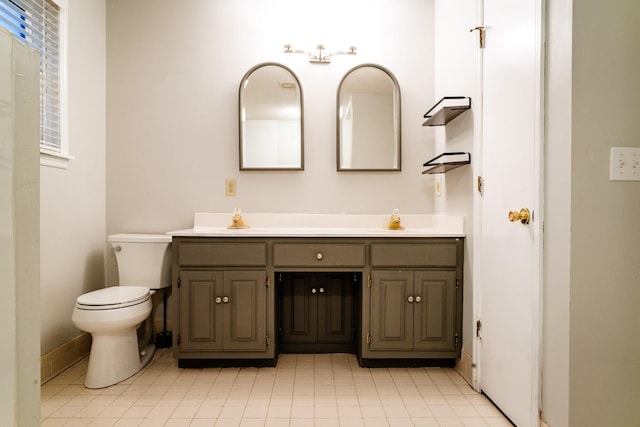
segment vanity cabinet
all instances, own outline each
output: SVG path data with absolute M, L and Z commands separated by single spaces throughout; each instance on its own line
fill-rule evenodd
M 177 297 L 173 307 L 177 315 L 173 317 L 178 333 L 175 337 L 174 352 L 181 367 L 208 366 L 214 359 L 220 364 L 236 364 L 238 360 L 262 360 L 259 365 L 273 365 L 275 356 L 271 339 L 274 331 L 268 326 L 273 316 L 273 292 L 270 288 L 267 270 L 267 247 L 265 242 L 248 242 L 220 241 L 205 239 L 174 239 L 173 244 L 174 293 Z
M 362 366 L 380 366 L 408 360 L 427 365 L 441 359 L 450 362 L 461 356 L 463 237 L 403 237 L 399 234 L 388 236 L 310 236 L 306 237 L 286 236 L 173 236 L 173 305 L 174 355 L 182 368 L 230 364 L 235 365 L 274 366 L 279 352 L 356 352 Z
M 455 352 L 458 336 L 455 327 L 456 297 L 456 282 L 455 271 L 400 271 L 372 270 L 371 302 L 372 312 L 370 339 L 370 350 L 375 351 L 442 351 Z
M 265 352 L 266 348 L 266 271 L 199 271 L 185 270 L 180 273 L 180 335 L 179 347 L 181 352 L 236 352 L 240 351 Z
M 371 279 L 368 292 L 363 302 L 367 332 L 363 331 L 364 339 L 362 358 L 365 366 L 376 366 L 369 361 L 379 359 L 437 359 L 454 360 L 459 357 L 461 348 L 462 306 L 462 267 L 463 245 L 461 239 L 427 239 L 418 241 L 373 242 L 370 246 Z

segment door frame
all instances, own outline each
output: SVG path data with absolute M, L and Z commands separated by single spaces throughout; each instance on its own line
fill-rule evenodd
M 533 276 L 532 283 L 534 287 L 533 334 L 532 348 L 534 352 L 532 359 L 531 421 L 533 425 L 537 425 L 541 408 L 542 378 L 543 363 L 541 359 L 542 350 L 543 272 L 544 188 L 545 166 L 544 162 L 545 92 L 546 0 L 535 0 L 536 26 L 536 80 L 535 84 L 536 98 L 535 104 L 534 159 L 533 222 L 529 225 L 534 227 L 533 240 Z M 473 200 L 473 227 L 474 231 L 473 248 L 474 259 L 472 273 L 474 287 L 473 298 L 473 318 L 474 336 L 472 346 L 472 388 L 481 393 L 482 380 L 481 339 L 477 329 L 478 323 L 482 318 L 482 268 L 480 257 L 474 256 L 481 253 L 483 224 L 482 209 L 482 193 L 476 188 Z M 478 48 L 476 58 L 476 72 L 474 102 L 474 158 L 476 159 L 474 167 L 474 177 L 478 179 L 483 176 L 483 95 L 483 50 Z M 476 4 L 477 26 L 484 27 L 484 2 L 489 0 L 478 0 Z

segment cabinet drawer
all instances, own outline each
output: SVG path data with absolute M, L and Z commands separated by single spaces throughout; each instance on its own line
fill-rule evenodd
M 455 267 L 457 263 L 457 245 L 453 243 L 418 243 L 414 244 L 408 243 L 372 243 L 370 259 L 372 267 Z
M 232 242 L 183 242 L 179 244 L 177 253 L 178 257 L 177 263 L 181 266 L 215 266 L 233 267 L 237 266 L 252 267 L 261 267 L 266 266 L 267 258 L 267 245 L 263 242 L 240 243 Z
M 282 243 L 274 243 L 273 248 L 273 261 L 274 267 L 363 267 L 365 264 L 365 244 L 350 244 L 346 243 L 330 244 L 324 244 Z

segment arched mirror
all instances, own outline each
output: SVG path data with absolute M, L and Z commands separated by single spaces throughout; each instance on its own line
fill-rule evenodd
M 363 64 L 352 69 L 344 76 L 338 88 L 337 101 L 337 171 L 401 171 L 401 133 L 400 129 L 401 115 L 400 89 L 396 79 L 387 69 L 375 64 Z
M 274 63 L 264 63 L 251 68 L 242 79 L 239 90 L 240 152 L 240 170 L 304 170 L 303 149 L 303 132 L 302 93 L 299 81 L 293 72 L 285 66 Z

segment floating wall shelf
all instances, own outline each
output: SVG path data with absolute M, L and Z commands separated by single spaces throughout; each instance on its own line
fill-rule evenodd
M 466 152 L 445 152 L 423 164 L 424 167 L 430 167 L 421 174 L 428 174 L 445 173 L 464 165 L 470 164 L 470 153 Z
M 424 118 L 428 119 L 423 124 L 423 126 L 441 126 L 445 125 L 460 115 L 471 108 L 471 97 L 453 96 L 445 96 L 428 111 L 424 114 Z

